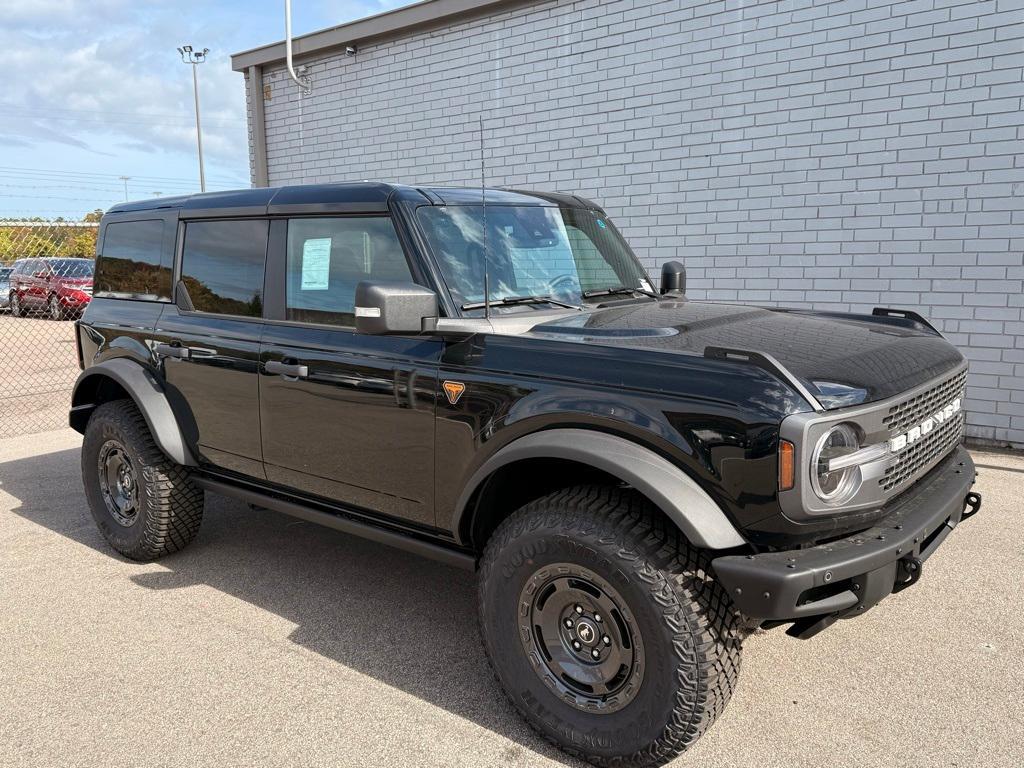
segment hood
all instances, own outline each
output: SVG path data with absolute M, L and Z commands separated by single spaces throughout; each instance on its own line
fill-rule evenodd
M 708 347 L 756 352 L 774 357 L 829 409 L 888 398 L 924 383 L 959 366 L 964 361 L 958 350 L 938 335 L 910 321 L 864 315 L 819 313 L 809 311 L 730 305 L 681 300 L 663 300 L 610 307 L 546 322 L 533 327 L 532 335 L 570 339 L 582 342 L 703 355 Z

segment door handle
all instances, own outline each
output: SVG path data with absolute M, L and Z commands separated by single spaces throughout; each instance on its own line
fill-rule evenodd
M 264 365 L 264 370 L 269 374 L 274 374 L 294 378 L 308 378 L 308 366 L 297 364 L 289 364 L 277 361 L 267 361 Z
M 190 358 L 191 353 L 190 349 L 179 344 L 157 343 L 154 348 L 156 355 L 162 357 L 168 357 L 186 360 Z

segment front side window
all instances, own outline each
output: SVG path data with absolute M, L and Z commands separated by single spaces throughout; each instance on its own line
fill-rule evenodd
M 585 209 L 530 206 L 487 205 L 485 212 L 482 206 L 425 206 L 418 209 L 417 220 L 438 262 L 450 292 L 457 304 L 473 304 L 483 300 L 485 266 L 488 274 L 491 301 L 524 296 L 544 296 L 575 304 L 582 303 L 588 292 L 622 288 L 650 291 L 646 273 L 619 234 L 603 214 Z M 483 225 L 486 213 L 486 238 Z
M 169 301 L 171 294 L 171 264 L 163 255 L 164 221 L 158 219 L 110 223 L 106 225 L 103 238 L 102 252 L 97 258 L 94 294 L 99 296 Z
M 354 326 L 354 301 L 356 286 L 363 281 L 412 281 L 411 271 L 392 222 L 388 217 L 355 216 L 351 217 L 291 219 L 288 224 L 287 258 L 286 319 L 291 321 L 349 326 Z
M 197 311 L 229 315 L 256 317 L 262 316 L 264 275 L 268 235 L 268 220 L 246 220 L 190 222 L 186 225 L 180 277 L 193 307 Z

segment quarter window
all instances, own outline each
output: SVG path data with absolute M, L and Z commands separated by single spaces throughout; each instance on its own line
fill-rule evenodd
M 94 295 L 118 298 L 131 298 L 155 300 L 169 300 L 171 293 L 171 260 L 163 255 L 164 220 L 143 220 L 137 221 L 108 223 L 105 228 L 101 253 L 97 260 L 94 287 Z
M 291 219 L 288 226 L 286 306 L 286 319 L 301 322 L 354 326 L 354 300 L 356 285 L 364 280 L 408 281 L 412 279 L 407 260 L 391 220 L 386 217 L 359 217 Z
M 265 220 L 235 220 L 190 222 L 186 225 L 181 272 L 181 278 L 193 308 L 198 311 L 229 315 L 258 317 L 262 316 L 264 275 L 269 223 Z

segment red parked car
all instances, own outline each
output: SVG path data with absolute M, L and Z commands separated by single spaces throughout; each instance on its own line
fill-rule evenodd
M 48 257 L 23 259 L 15 262 L 14 269 L 10 276 L 9 306 L 13 316 L 48 316 L 55 321 L 81 315 L 92 299 L 93 287 L 94 261 L 88 259 Z

